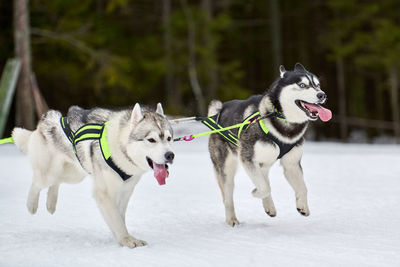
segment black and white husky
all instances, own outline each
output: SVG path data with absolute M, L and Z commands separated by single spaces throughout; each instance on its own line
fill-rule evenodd
M 144 172 L 154 169 L 155 177 L 160 185 L 165 183 L 165 179 L 168 175 L 168 163 L 172 163 L 174 155 L 171 149 L 172 139 L 172 128 L 163 113 L 162 106 L 158 104 L 156 112 L 141 108 L 137 103 L 133 109 L 114 111 L 98 108 L 87 110 L 74 106 L 69 109 L 67 117 L 63 118 L 60 112 L 51 110 L 44 114 L 34 131 L 30 131 L 20 128 L 15 128 L 12 134 L 15 144 L 28 155 L 33 169 L 33 179 L 27 202 L 27 208 L 33 215 L 37 210 L 40 191 L 48 187 L 47 204 L 47 210 L 51 213 L 55 212 L 60 183 L 77 183 L 81 181 L 89 174 L 93 176 L 94 185 L 93 189 L 94 197 L 103 216 L 118 242 L 124 246 L 131 247 L 142 246 L 146 243 L 131 236 L 128 232 L 125 221 L 125 215 L 128 202 L 135 186 Z
M 303 179 L 301 163 L 303 139 L 309 120 L 314 121 L 319 117 L 322 121 L 328 121 L 332 117 L 330 110 L 322 107 L 328 96 L 321 90 L 318 78 L 313 74 L 307 71 L 301 64 L 297 63 L 293 71 L 286 71 L 284 67 L 280 66 L 280 77 L 273 83 L 268 91 L 262 95 L 255 95 L 246 100 L 234 100 L 223 103 L 215 100 L 210 103 L 208 115 L 213 117 L 217 126 L 225 127 L 239 123 L 253 117 L 257 119 L 257 123 L 253 123 L 244 129 L 232 130 L 224 136 L 220 134 L 211 135 L 209 141 L 209 151 L 219 186 L 221 190 L 225 207 L 226 223 L 232 226 L 239 224 L 235 213 L 233 200 L 234 178 L 239 160 L 254 184 L 253 196 L 261 199 L 266 213 L 272 217 L 276 216 L 276 210 L 271 195 L 271 191 L 268 174 L 270 168 L 279 158 L 284 170 L 284 175 L 295 192 L 297 211 L 307 217 L 310 213 L 307 201 L 307 189 Z

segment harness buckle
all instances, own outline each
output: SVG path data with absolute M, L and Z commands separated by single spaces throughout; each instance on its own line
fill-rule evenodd
M 190 137 L 186 137 L 186 136 L 182 139 L 185 141 L 190 141 L 194 140 L 194 139 L 193 135 L 188 136 Z
M 255 122 L 259 119 L 259 116 L 254 116 L 253 118 L 249 119 L 249 121 L 250 123 L 248 124 L 251 124 Z

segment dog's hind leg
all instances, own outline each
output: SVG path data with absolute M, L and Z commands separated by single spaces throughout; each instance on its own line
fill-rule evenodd
M 287 180 L 295 192 L 296 202 L 296 207 L 299 213 L 304 216 L 309 216 L 310 213 L 307 201 L 307 190 L 306 186 L 304 182 L 302 168 L 300 162 L 302 154 L 302 146 L 298 147 L 295 147 L 289 152 L 281 159 L 281 163 L 284 169 L 284 173 Z
M 48 190 L 47 196 L 47 200 L 46 204 L 48 212 L 52 214 L 55 212 L 57 203 L 59 187 L 59 184 L 55 184 L 57 185 L 50 186 Z
M 217 181 L 222 193 L 223 201 L 225 207 L 225 211 L 226 223 L 232 227 L 240 224 L 236 216 L 235 212 L 233 199 L 234 181 L 234 177 L 236 172 L 238 160 L 237 161 L 237 156 L 234 152 L 229 149 L 225 141 L 220 140 L 217 135 L 210 136 L 209 147 L 210 155 L 214 166 L 214 170 L 216 175 Z
M 40 193 L 40 192 L 42 189 L 38 184 L 33 181 L 30 188 L 28 195 L 27 204 L 26 203 L 28 211 L 32 214 L 34 214 L 36 213 L 38 208 L 38 204 Z

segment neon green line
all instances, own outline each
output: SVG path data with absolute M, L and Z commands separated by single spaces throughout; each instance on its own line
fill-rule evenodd
M 11 137 L 8 138 L 0 139 L 0 144 L 10 143 L 14 143 L 14 139 Z
M 89 134 L 85 134 L 80 137 L 77 139 L 75 139 L 75 144 L 81 140 L 83 139 L 92 138 L 99 138 L 100 136 L 100 134 L 96 134 L 90 133 Z
M 259 124 L 260 126 L 265 133 L 266 134 L 268 134 L 269 130 L 262 119 L 261 121 L 260 119 Z
M 243 123 L 249 124 L 249 121 L 256 116 L 260 115 L 259 114 L 259 112 L 257 112 L 253 114 L 244 121 Z M 244 124 L 239 128 L 238 133 L 238 134 L 239 139 L 244 126 L 246 125 Z
M 194 137 L 198 137 L 214 133 L 222 132 L 228 130 L 240 127 L 240 124 L 235 125 L 224 128 L 220 129 L 218 129 L 211 131 L 206 132 L 195 135 L 192 136 Z
M 287 122 L 286 121 L 288 120 L 283 118 L 277 117 L 275 117 L 279 120 Z
M 85 130 L 90 129 L 100 129 L 104 126 L 100 125 L 86 125 L 88 126 L 84 126 L 78 130 L 75 134 L 76 135 Z
M 238 146 L 237 141 L 238 140 L 234 139 L 235 142 L 234 142 L 227 137 L 222 133 L 219 133 L 222 131 L 220 131 L 221 129 L 217 130 L 215 130 L 215 132 L 220 134 L 223 137 L 231 143 L 237 146 Z M 208 123 L 209 122 L 204 121 L 205 124 L 212 129 L 216 129 Z M 199 137 L 204 135 L 200 134 L 198 135 L 194 135 L 193 138 Z
M 229 136 L 233 139 L 237 141 L 239 140 L 234 136 L 232 134 L 228 133 Z
M 211 118 L 209 118 L 210 120 L 211 121 L 215 124 L 221 129 L 225 129 L 226 128 L 222 128 L 221 125 L 220 125 L 217 123 Z M 228 133 L 229 136 L 236 141 L 238 141 L 238 139 L 234 136 L 232 134 Z M 212 129 L 216 129 L 213 127 L 212 127 L 209 125 Z
M 249 126 L 251 122 L 249 121 L 256 116 L 260 115 L 260 112 L 256 112 L 246 119 L 244 122 L 223 128 L 218 124 L 210 117 L 208 119 L 219 127 L 221 129 L 217 129 L 208 123 L 207 121 L 203 121 L 203 123 L 207 125 L 207 126 L 213 130 L 210 131 L 201 133 L 194 135 L 191 136 L 195 138 L 215 133 L 218 133 L 226 131 L 231 129 L 240 128 L 238 131 L 238 135 L 239 139 L 244 126 L 248 125 Z M 263 131 L 267 134 L 269 131 L 262 118 L 258 122 Z M 228 136 L 232 139 L 237 142 L 238 138 L 229 133 L 228 132 Z M 238 145 L 230 140 L 228 137 L 221 134 L 222 135 L 229 141 L 234 145 Z M 284 119 L 277 117 L 277 118 L 281 120 L 286 121 L 286 119 Z
M 103 155 L 106 160 L 111 157 L 111 153 L 109 147 L 107 138 L 108 134 L 107 130 L 108 124 L 110 122 L 105 122 L 104 127 L 100 140 L 100 144 L 101 150 L 103 154 Z
M 224 131 L 236 128 L 238 128 L 244 124 L 246 123 L 244 122 L 243 122 L 227 127 L 224 128 L 211 118 L 209 118 L 210 120 L 211 121 L 216 124 L 219 128 L 219 129 L 215 131 L 223 130 Z M 232 139 L 238 140 L 237 138 L 233 136 L 229 133 L 228 134 L 234 138 Z M 213 129 L 215 129 L 214 127 Z

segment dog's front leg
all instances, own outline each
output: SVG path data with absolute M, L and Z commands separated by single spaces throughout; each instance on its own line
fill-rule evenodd
M 271 190 L 269 182 L 268 177 L 265 176 L 261 169 L 261 168 L 258 163 L 254 163 L 250 161 L 242 161 L 242 165 L 254 184 L 256 188 L 252 191 L 252 195 L 257 198 L 263 199 L 269 197 L 270 197 L 271 191 Z
M 97 183 L 95 183 L 94 194 L 95 199 L 102 214 L 106 222 L 110 228 L 118 242 L 123 246 L 126 246 L 132 248 L 140 246 L 143 246 L 147 244 L 145 241 L 139 240 L 130 235 L 127 230 L 124 218 L 121 215 L 118 200 L 117 194 L 118 190 L 111 190 L 107 187 L 101 186 Z M 97 177 L 94 179 L 98 179 Z
M 295 147 L 289 152 L 281 159 L 281 163 L 284 169 L 284 173 L 287 180 L 294 190 L 296 199 L 296 205 L 297 209 L 300 214 L 308 217 L 310 213 L 307 201 L 307 189 L 303 177 L 302 167 L 301 166 L 302 146 L 298 147 Z
M 125 216 L 127 207 L 131 196 L 133 192 L 134 188 L 140 179 L 140 177 L 132 177 L 125 181 L 116 195 L 116 197 L 118 209 L 123 220 L 125 223 Z

